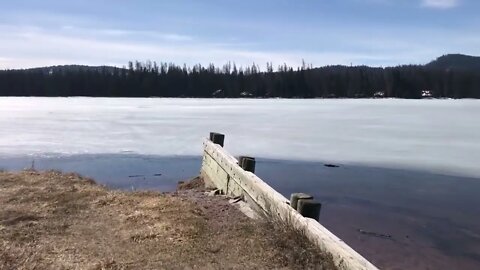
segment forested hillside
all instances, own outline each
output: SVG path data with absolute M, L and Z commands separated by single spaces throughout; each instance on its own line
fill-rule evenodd
M 231 62 L 221 67 L 196 65 L 192 67 L 180 66 L 174 64 L 149 62 L 143 63 L 131 61 L 126 68 L 80 66 L 76 65 L 51 67 L 21 70 L 8 70 L 0 71 L 0 96 L 93 96 L 116 97 L 277 97 L 289 98 L 342 97 L 356 98 L 377 96 L 407 98 L 422 98 L 422 91 L 427 91 L 434 97 L 467 98 L 480 98 L 480 58 L 461 55 L 446 55 L 426 65 L 414 65 L 380 68 L 375 68 L 364 66 L 330 66 L 315 68 L 305 65 L 300 68 L 294 69 L 285 65 L 276 67 L 268 62 L 263 72 L 257 64 L 246 67 L 238 67 Z

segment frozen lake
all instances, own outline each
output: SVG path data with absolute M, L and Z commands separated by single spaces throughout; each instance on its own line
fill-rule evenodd
M 199 172 L 202 140 L 211 131 L 226 133 L 226 149 L 234 155 L 245 154 L 258 157 L 257 174 L 286 196 L 293 192 L 309 192 L 322 202 L 321 223 L 382 269 L 480 269 L 480 202 L 480 126 L 477 122 L 480 116 L 480 100 L 296 100 L 160 99 L 56 98 L 0 98 L 0 169 L 16 170 L 31 166 L 32 159 L 36 169 L 58 169 L 77 172 L 91 177 L 113 188 L 173 190 L 177 181 L 193 176 Z M 392 235 L 389 239 L 360 234 L 359 230 Z M 339 164 L 339 168 L 326 168 L 324 162 Z
M 226 148 L 233 153 L 276 159 L 337 162 L 423 170 L 463 176 L 480 176 L 480 124 L 480 100 L 407 100 L 389 99 L 341 100 L 217 99 L 177 99 L 75 98 L 36 98 L 6 97 L 0 99 L 0 155 L 53 155 L 129 153 L 168 156 L 200 156 L 202 139 L 211 131 L 226 133 Z

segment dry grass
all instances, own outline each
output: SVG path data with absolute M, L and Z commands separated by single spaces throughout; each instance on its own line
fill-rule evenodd
M 189 190 L 193 189 L 198 190 L 203 190 L 205 185 L 203 179 L 200 177 L 196 177 L 188 181 L 181 181 L 178 183 L 177 190 L 181 191 L 184 190 Z
M 150 192 L 122 192 L 109 190 L 75 174 L 63 174 L 59 172 L 45 172 L 26 171 L 18 173 L 0 172 L 0 261 L 0 269 L 280 269 L 331 269 L 331 262 L 322 257 L 319 252 L 296 234 L 278 226 L 248 219 L 221 197 L 209 197 L 198 191 L 190 190 L 169 194 Z

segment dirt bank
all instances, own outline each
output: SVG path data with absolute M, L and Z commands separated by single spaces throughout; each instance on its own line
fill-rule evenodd
M 42 172 L 26 171 L 18 173 L 0 172 L 0 269 L 263 269 L 332 269 L 330 260 L 326 259 L 313 246 L 306 244 L 301 236 L 283 227 L 247 218 L 224 198 L 208 196 L 197 189 L 188 189 L 169 194 L 154 192 L 130 192 L 112 191 L 78 175 L 55 172 Z M 197 182 L 186 188 L 199 188 Z

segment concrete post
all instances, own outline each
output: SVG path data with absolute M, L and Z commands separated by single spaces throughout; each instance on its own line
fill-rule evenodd
M 255 165 L 256 163 L 255 158 L 251 157 L 243 157 L 242 160 L 241 166 L 245 171 L 249 171 L 250 172 L 255 173 Z
M 299 200 L 298 201 L 297 210 L 302 216 L 314 219 L 318 221 L 319 221 L 321 207 L 321 203 L 316 201 L 312 199 L 301 199 Z
M 209 139 L 214 143 L 219 145 L 223 147 L 224 145 L 224 141 L 225 135 L 220 133 L 212 132 L 210 132 L 210 136 Z
M 293 209 L 297 210 L 297 204 L 299 200 L 304 199 L 313 199 L 313 196 L 309 195 L 310 194 L 300 193 L 292 193 L 290 199 L 290 204 Z

